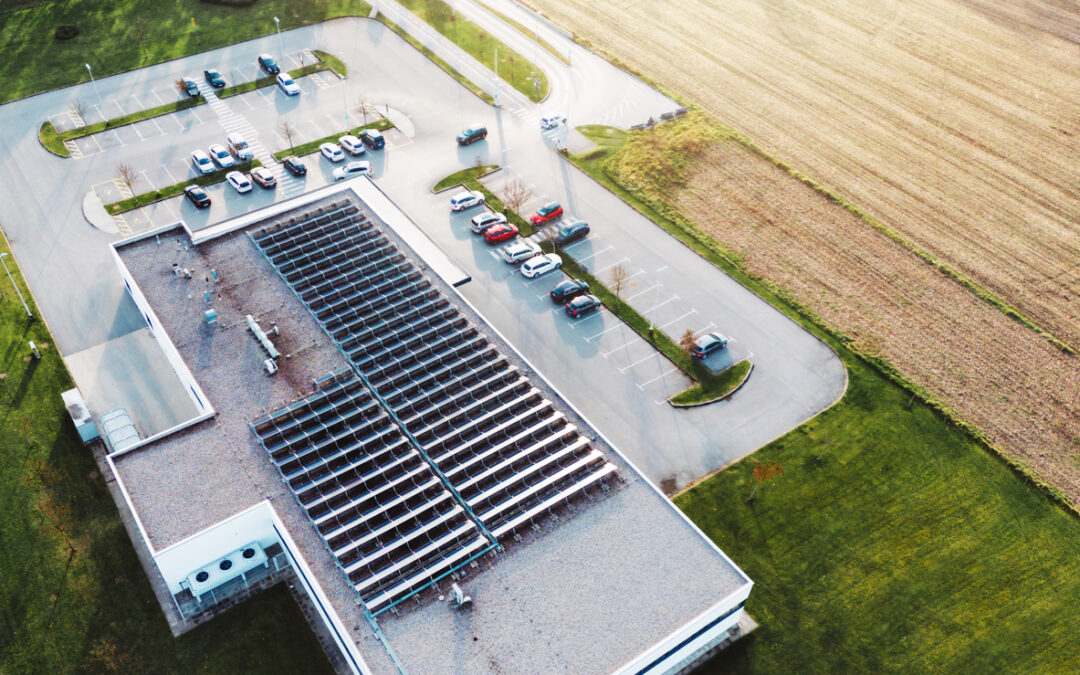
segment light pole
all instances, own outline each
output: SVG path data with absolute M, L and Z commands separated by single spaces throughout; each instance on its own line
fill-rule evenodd
M 96 86 L 96 82 L 93 76 L 91 66 L 88 62 L 85 66 L 90 76 L 99 104 L 99 109 L 103 106 L 99 91 Z M 103 109 L 101 112 L 103 116 L 104 114 Z
M 275 23 L 277 40 L 278 44 L 278 50 L 280 54 L 282 48 L 281 46 L 280 31 L 280 22 L 278 17 L 274 15 L 273 19 Z M 283 54 L 280 58 L 284 58 Z
M 657 269 L 655 273 L 657 277 L 657 289 L 662 285 L 660 282 L 660 274 L 670 267 L 666 265 Z M 652 335 L 654 328 L 653 320 L 650 316 L 650 326 L 649 328 L 650 336 Z
M 534 95 L 538 95 L 539 86 L 537 80 L 537 65 L 536 61 L 538 57 L 539 38 L 540 12 L 536 11 L 536 22 L 534 51 L 533 68 L 533 77 Z
M 6 251 L 5 252 L 0 253 L 0 264 L 2 264 L 6 273 L 14 288 L 29 318 L 32 318 L 33 316 L 24 299 L 7 266 L 5 258 L 9 255 Z

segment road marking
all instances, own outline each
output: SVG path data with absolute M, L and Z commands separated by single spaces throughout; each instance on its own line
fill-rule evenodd
M 184 123 L 181 123 L 177 116 L 173 115 L 169 115 L 168 118 L 173 120 L 178 126 L 178 130 L 182 130 L 185 128 L 183 124 Z
M 596 275 L 621 264 L 624 262 L 628 262 L 631 260 L 625 256 L 624 258 L 603 268 L 596 270 L 590 270 L 591 274 Z
M 579 264 L 591 259 L 599 254 L 613 249 L 613 246 L 610 245 L 605 248 L 594 252 L 594 253 L 589 256 L 582 258 L 576 260 Z
M 134 124 L 133 125 L 129 125 L 132 130 L 139 136 L 140 140 L 145 140 L 145 138 L 138 129 L 138 125 Z
M 140 99 L 133 92 L 132 97 L 136 102 L 139 110 L 141 110 L 145 109 L 145 107 L 142 103 Z
M 160 166 L 169 178 L 173 185 L 178 182 L 165 164 L 161 164 Z
M 198 115 L 194 107 L 186 109 L 191 112 L 191 115 L 195 117 L 199 124 L 201 124 L 204 122 L 202 118 Z
M 617 322 L 612 326 L 596 334 L 584 339 L 590 343 L 594 340 L 613 330 L 618 328 L 622 325 L 621 322 Z
M 591 314 L 583 318 L 578 319 L 574 319 L 571 316 L 571 328 L 575 329 L 585 322 L 594 317 L 599 316 L 603 313 L 603 309 L 597 309 Z
M 650 351 L 650 353 L 638 360 L 624 367 L 619 368 L 620 373 L 624 373 L 629 370 L 642 363 L 651 359 L 653 359 L 659 356 L 659 352 L 654 351 Z
M 118 129 L 113 129 L 113 137 L 122 147 L 127 145 L 122 138 Z
M 711 328 L 716 327 L 714 323 L 710 321 L 708 325 L 698 331 L 694 333 L 695 337 L 702 335 L 708 332 Z
M 603 352 L 602 355 L 606 358 L 610 355 L 621 350 L 634 345 L 638 344 L 640 342 L 630 339 L 626 343 L 607 352 Z
M 165 101 L 157 94 L 156 89 L 155 90 L 151 90 L 151 94 L 156 98 L 159 104 L 160 105 L 164 105 Z
M 658 327 L 663 329 L 670 325 L 687 317 L 697 313 L 697 309 L 691 309 L 689 312 Z
M 651 286 L 636 293 L 626 298 L 626 301 L 629 301 L 635 298 L 656 288 L 662 286 L 658 281 Z
M 649 309 L 642 312 L 643 315 L 647 315 L 651 312 L 660 307 L 671 302 L 679 299 L 679 296 L 673 295 L 672 297 L 654 306 Z
M 123 108 L 118 101 L 114 99 L 112 102 L 113 102 L 120 111 L 121 115 L 127 114 L 126 113 Z
M 636 385 L 639 389 L 643 391 L 645 387 L 658 380 L 678 370 L 678 366 L 672 366 L 670 369 L 653 378 L 646 382 L 642 383 Z
M 150 189 L 156 191 L 156 187 L 145 170 L 139 172 L 143 176 L 150 187 Z
M 583 239 L 568 246 L 562 247 L 562 251 L 570 251 L 574 247 L 587 243 L 588 243 L 588 239 Z

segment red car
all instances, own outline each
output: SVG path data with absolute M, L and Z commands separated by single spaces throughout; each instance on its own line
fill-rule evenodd
M 488 244 L 493 244 L 506 241 L 511 239 L 518 235 L 518 230 L 514 225 L 506 223 L 501 223 L 492 226 L 484 231 L 484 237 Z
M 538 226 L 560 219 L 563 214 L 563 209 L 559 203 L 555 202 L 551 202 L 541 207 L 530 216 L 532 224 Z

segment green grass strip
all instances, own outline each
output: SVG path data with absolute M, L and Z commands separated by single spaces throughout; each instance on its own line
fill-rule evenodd
M 39 137 L 47 149 L 62 156 L 70 156 L 65 146 L 62 153 L 58 151 L 59 147 L 63 147 L 63 141 L 72 140 L 111 129 L 116 128 L 201 105 L 206 102 L 204 96 L 200 95 L 159 106 L 61 132 L 57 132 L 51 121 L 45 121 L 39 132 Z
M 478 167 L 472 167 L 453 173 L 437 182 L 433 188 L 433 192 L 438 192 L 457 185 L 462 185 L 471 190 L 479 191 L 484 194 L 485 204 L 493 210 L 504 214 L 510 223 L 516 226 L 523 237 L 531 236 L 535 231 L 533 225 L 519 214 L 508 209 L 500 198 L 483 185 L 478 179 L 500 168 L 496 165 L 482 165 Z
M 70 152 L 64 143 L 63 139 L 60 134 L 55 128 L 51 121 L 47 120 L 41 124 L 39 131 L 39 140 L 43 146 L 49 151 L 61 157 L 70 157 Z
M 526 36 L 531 36 L 538 41 L 540 47 L 544 49 L 560 60 L 568 66 L 572 64 L 567 55 L 560 53 L 555 47 L 545 40 L 538 37 L 536 32 L 528 29 L 522 24 L 518 22 L 506 15 L 489 6 L 484 5 L 484 9 L 496 16 L 506 23 L 512 26 Z
M 342 78 L 347 77 L 347 67 L 340 59 L 326 52 L 319 50 L 313 50 L 313 53 L 321 59 L 315 63 L 307 64 L 287 72 L 294 80 L 315 73 L 330 70 L 334 72 Z M 274 85 L 276 81 L 276 75 L 268 75 L 254 80 L 225 87 L 218 91 L 217 95 L 220 100 L 265 87 Z
M 750 359 L 743 359 L 710 378 L 708 383 L 698 382 L 670 398 L 670 402 L 677 406 L 685 406 L 700 405 L 724 399 L 741 386 L 748 377 L 752 367 Z
M 384 131 L 393 127 L 393 123 L 384 117 L 370 123 L 359 126 L 351 131 L 343 131 L 318 139 L 295 146 L 289 149 L 273 153 L 274 159 L 280 162 L 287 156 L 302 156 L 316 152 L 321 144 L 327 142 L 336 143 L 340 137 L 348 134 L 357 135 L 364 129 L 376 129 Z
M 161 188 L 161 189 L 136 195 L 130 198 L 104 205 L 106 210 L 110 215 L 115 215 L 183 193 L 184 189 L 191 185 L 207 186 L 224 180 L 226 175 L 233 171 L 248 173 L 251 169 L 262 166 L 261 162 L 257 159 L 246 162 L 242 162 L 233 167 L 220 169 L 210 174 L 201 175 L 179 183 Z
M 487 93 L 437 55 L 414 38 L 405 30 L 380 13 L 375 18 L 382 23 L 422 54 L 452 77 L 476 96 L 490 105 L 494 105 L 494 98 Z
M 549 84 L 546 75 L 524 56 L 492 36 L 475 23 L 462 16 L 458 16 L 451 6 L 442 0 L 399 0 L 403 6 L 493 72 L 496 68 L 494 62 L 497 51 L 499 76 L 517 90 L 536 103 L 548 96 Z
M 341 59 L 328 52 L 317 49 L 311 50 L 320 60 L 325 66 L 331 70 L 341 78 L 345 80 L 348 76 L 348 67 Z

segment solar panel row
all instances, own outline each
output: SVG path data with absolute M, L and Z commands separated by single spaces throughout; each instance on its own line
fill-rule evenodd
M 347 356 L 352 368 L 322 383 L 317 394 L 252 423 L 253 429 L 370 611 L 381 612 L 489 549 L 493 543 L 554 506 L 611 476 L 616 470 L 544 396 L 354 204 L 344 201 L 252 232 L 252 239 Z

